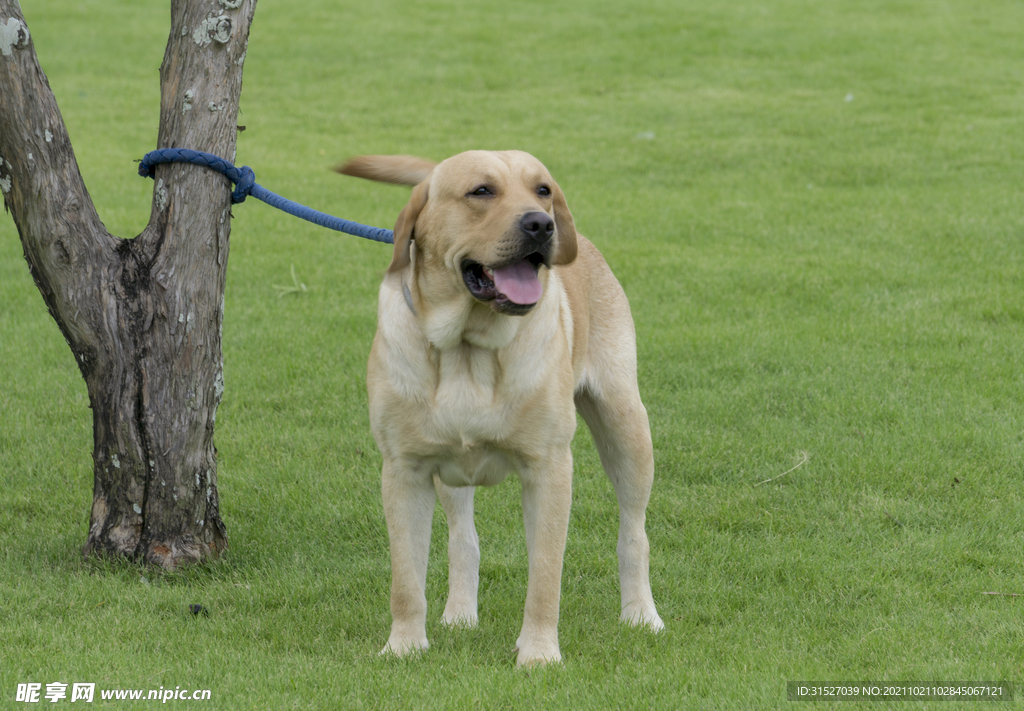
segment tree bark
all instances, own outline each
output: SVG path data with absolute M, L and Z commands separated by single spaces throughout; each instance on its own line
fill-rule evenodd
M 198 166 L 175 164 L 157 166 L 150 223 L 135 239 L 119 239 L 106 231 L 86 190 L 62 119 L 16 0 L 0 0 L 0 190 L 17 226 L 30 272 L 49 310 L 68 343 L 87 385 L 94 424 L 94 494 L 85 553 L 124 556 L 168 568 L 216 555 L 227 547 L 226 531 L 219 512 L 214 424 L 224 387 L 221 333 L 230 226 L 230 182 L 222 175 Z M 158 147 L 184 147 L 207 151 L 234 161 L 243 63 L 256 0 L 171 0 L 171 32 L 161 70 L 161 114 Z

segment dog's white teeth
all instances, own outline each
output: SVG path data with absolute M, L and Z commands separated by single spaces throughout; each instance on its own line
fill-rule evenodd
M 494 278 L 493 273 L 491 270 L 485 267 L 482 267 L 482 269 L 487 278 L 493 281 Z

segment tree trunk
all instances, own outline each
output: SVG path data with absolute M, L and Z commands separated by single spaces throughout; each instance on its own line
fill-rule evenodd
M 196 165 L 174 164 L 157 166 L 150 222 L 135 239 L 120 239 L 106 232 L 87 193 L 63 122 L 16 0 L 0 0 L 0 190 L 17 226 L 30 272 L 86 380 L 94 422 L 94 493 L 90 526 L 83 553 L 123 556 L 170 568 L 216 555 L 227 547 L 226 531 L 219 513 L 214 423 L 223 388 L 221 329 L 230 226 L 230 183 L 224 176 Z M 171 0 L 171 32 L 160 72 L 162 95 L 158 147 L 184 147 L 207 151 L 235 161 L 237 114 L 245 52 L 256 0 Z

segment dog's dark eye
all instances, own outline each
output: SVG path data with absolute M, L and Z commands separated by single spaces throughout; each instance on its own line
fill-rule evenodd
M 473 196 L 482 196 L 493 195 L 493 192 L 486 186 L 479 186 L 467 194 Z
M 543 185 L 538 188 L 537 195 L 546 197 L 551 195 L 551 191 L 549 187 L 545 185 Z

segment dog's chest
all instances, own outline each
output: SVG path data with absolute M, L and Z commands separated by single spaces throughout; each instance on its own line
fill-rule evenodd
M 520 472 L 548 458 L 552 451 L 567 446 L 575 429 L 571 365 L 565 341 L 559 334 L 559 300 L 542 301 L 539 312 L 521 321 L 512 320 L 518 329 L 497 348 L 485 336 L 495 334 L 485 329 L 462 327 L 460 340 L 436 346 L 413 318 L 398 289 L 386 283 L 382 290 L 380 321 L 368 372 L 371 422 L 377 442 L 385 456 L 415 461 L 438 473 L 449 486 L 495 484 L 512 471 Z
M 535 424 L 527 423 L 530 398 L 525 396 L 532 383 L 508 364 L 504 364 L 493 351 L 468 346 L 436 355 L 436 386 L 429 405 L 419 410 L 423 459 L 430 463 L 445 483 L 451 486 L 493 485 L 504 479 L 510 471 L 521 469 L 525 456 L 539 437 L 529 433 Z
M 431 405 L 424 413 L 428 438 L 445 446 L 468 450 L 485 445 L 493 445 L 507 439 L 508 420 L 515 417 L 516 409 L 512 404 L 517 394 L 513 384 L 506 381 L 515 374 L 506 372 L 494 352 L 468 346 L 436 354 L 436 383 Z

